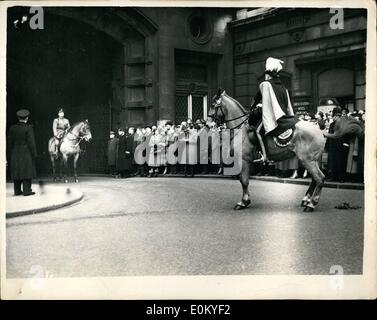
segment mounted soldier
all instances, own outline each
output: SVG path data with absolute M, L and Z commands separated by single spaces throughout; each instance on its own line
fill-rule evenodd
M 60 107 L 58 110 L 58 118 L 53 119 L 53 131 L 55 146 L 55 154 L 57 155 L 59 151 L 59 147 L 63 138 L 70 127 L 70 123 L 68 119 L 65 116 L 64 110 Z
M 254 99 L 254 102 L 251 108 L 252 112 L 256 110 L 262 113 L 262 120 L 256 129 L 257 136 L 260 143 L 261 151 L 261 157 L 253 162 L 268 161 L 267 154 L 261 131 L 263 125 L 265 135 L 278 136 L 290 129 L 299 120 L 295 120 L 294 114 L 288 91 L 281 81 L 279 72 L 283 69 L 282 65 L 284 62 L 278 59 L 270 57 L 266 60 L 265 71 L 265 80 L 260 84 L 258 92 Z M 248 119 L 251 121 L 252 117 Z

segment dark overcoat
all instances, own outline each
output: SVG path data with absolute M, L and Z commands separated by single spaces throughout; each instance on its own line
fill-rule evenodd
M 131 169 L 133 164 L 134 164 L 134 155 L 137 144 L 137 143 L 134 138 L 134 134 L 130 134 L 126 135 L 126 151 L 130 153 L 126 153 L 126 157 L 127 161 L 126 166 L 127 164 L 127 170 L 129 170 Z
M 34 160 L 37 156 L 37 152 L 35 142 L 33 127 L 30 125 L 23 122 L 20 122 L 16 124 L 11 126 L 9 132 L 9 147 L 11 151 L 10 167 L 11 171 L 11 176 L 13 180 L 17 180 L 32 179 L 36 177 L 35 162 Z
M 115 137 L 108 141 L 107 155 L 108 165 L 110 166 L 114 166 L 117 164 L 118 150 L 119 139 Z
M 119 137 L 118 155 L 117 164 L 117 168 L 120 172 L 121 171 L 127 170 L 126 163 L 126 136 L 124 135 Z
M 124 135 L 119 138 L 118 157 L 117 164 L 117 168 L 119 171 L 123 171 L 130 170 L 132 167 L 133 155 L 133 145 L 134 141 L 133 140 L 133 135 L 132 137 Z M 130 153 L 126 153 L 127 150 Z
M 331 173 L 333 177 L 338 178 L 342 176 L 346 171 L 347 159 L 348 149 L 342 144 L 349 141 L 344 137 L 338 139 L 334 139 L 328 138 L 326 142 L 326 149 L 328 152 L 328 168 Z M 331 123 L 329 127 L 329 133 L 334 133 L 334 128 L 337 120 Z

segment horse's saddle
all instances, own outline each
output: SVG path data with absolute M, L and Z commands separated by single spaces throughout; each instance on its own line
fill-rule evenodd
M 291 158 L 295 155 L 294 151 L 294 146 L 292 143 L 292 139 L 294 135 L 295 125 L 299 120 L 297 117 L 285 117 L 278 120 L 278 127 L 273 131 L 266 134 L 262 126 L 261 133 L 269 160 L 276 161 L 276 162 L 285 160 Z

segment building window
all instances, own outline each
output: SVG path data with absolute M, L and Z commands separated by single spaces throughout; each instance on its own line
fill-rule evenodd
M 354 74 L 353 70 L 348 69 L 344 68 L 333 68 L 323 72 L 318 75 L 318 94 L 320 102 L 325 98 L 335 98 L 339 103 L 341 107 L 345 107 L 352 111 L 354 110 Z
M 201 36 L 207 32 L 207 26 L 205 20 L 200 16 L 194 16 L 190 21 L 190 31 L 192 36 L 196 39 L 200 39 Z
M 207 68 L 205 65 L 183 64 L 177 63 L 176 66 L 176 78 L 179 82 L 181 80 L 186 81 L 190 80 L 191 81 L 195 80 L 196 81 L 206 82 L 207 80 Z
M 200 44 L 205 44 L 212 38 L 213 28 L 210 15 L 208 15 L 206 11 L 202 9 L 194 12 L 189 16 L 187 25 L 188 33 L 190 37 L 195 43 Z
M 207 120 L 208 106 L 207 108 L 208 100 L 208 96 L 200 96 L 194 95 L 188 94 L 190 95 L 176 95 L 176 107 L 175 122 L 178 124 L 191 118 L 194 122 L 198 119 L 202 119 Z

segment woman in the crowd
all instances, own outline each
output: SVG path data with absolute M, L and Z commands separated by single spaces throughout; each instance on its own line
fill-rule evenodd
M 208 137 L 209 128 L 206 124 L 206 121 L 202 119 L 196 121 L 198 138 L 197 143 L 198 157 L 197 172 L 200 172 L 200 174 L 208 174 L 209 172 L 209 153 L 208 155 L 209 149 L 208 147 L 209 143 L 209 135 Z
M 178 136 L 176 128 L 170 121 L 167 129 L 166 132 L 166 146 L 167 168 L 166 173 L 172 174 L 176 174 L 177 166 L 177 156 L 178 152 L 177 147 L 177 142 Z
M 177 164 L 178 169 L 177 170 L 179 174 L 183 174 L 185 173 L 186 165 L 186 133 L 188 129 L 187 124 L 187 122 L 183 121 L 177 128 L 177 144 L 178 148 L 177 155 L 178 166 Z
M 186 151 L 185 175 L 186 176 L 188 175 L 192 177 L 194 176 L 194 168 L 197 163 L 197 137 L 198 139 L 197 131 L 194 127 L 192 123 L 193 122 L 188 122 L 189 127 L 187 129 L 185 133 Z
M 326 126 L 325 124 L 324 113 L 321 111 L 320 111 L 315 115 L 316 123 L 319 126 L 320 130 L 324 130 Z
M 218 166 L 216 163 L 216 156 L 215 151 L 212 150 L 215 146 L 216 140 L 213 136 L 216 134 L 217 130 L 216 123 L 212 121 L 207 121 L 206 125 L 208 128 L 208 153 L 209 169 L 209 173 L 213 173 L 217 172 L 218 168 Z
M 141 150 L 137 149 L 144 143 L 145 143 L 145 129 L 140 127 L 139 126 L 136 130 L 134 137 L 135 143 L 135 160 L 134 158 L 136 165 L 136 175 L 142 177 L 146 174 L 145 173 L 143 159 L 146 156 L 142 154 L 144 150 L 140 149 Z
M 165 144 L 166 146 L 164 131 L 161 126 L 155 129 L 152 127 L 152 134 L 149 143 L 150 150 L 148 163 L 150 168 L 149 173 L 149 177 L 155 177 L 159 174 L 159 169 L 161 166 L 165 166 L 166 162 L 165 151 Z

